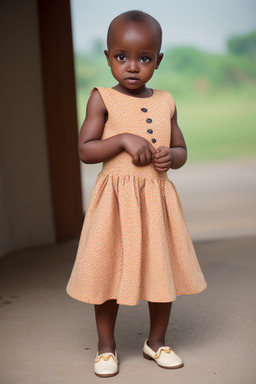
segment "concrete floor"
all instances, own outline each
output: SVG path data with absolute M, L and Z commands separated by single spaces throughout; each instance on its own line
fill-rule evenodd
M 208 283 L 208 289 L 199 295 L 179 297 L 174 305 L 167 337 L 168 342 L 184 360 L 186 367 L 173 371 L 161 369 L 153 362 L 142 358 L 142 347 L 148 331 L 148 321 L 147 304 L 142 302 L 136 307 L 121 307 L 117 321 L 116 336 L 120 361 L 120 374 L 112 379 L 105 379 L 109 382 L 133 384 L 149 383 L 210 384 L 214 383 L 233 384 L 252 384 L 256 382 L 255 360 L 256 354 L 255 297 L 256 237 L 195 243 L 197 254 Z M 94 319 L 93 306 L 77 302 L 66 295 L 65 288 L 72 265 L 77 245 L 75 241 L 54 246 L 36 249 L 14 254 L 0 260 L 1 274 L 0 290 L 1 294 L 1 336 L 0 343 L 1 363 L 0 384 L 63 384 L 102 383 L 103 379 L 96 377 L 93 372 L 92 366 L 96 351 L 96 333 Z
M 116 330 L 117 349 L 120 361 L 120 375 L 105 381 L 120 384 L 165 383 L 192 384 L 256 384 L 255 360 L 256 356 L 255 297 L 256 246 L 255 201 L 256 184 L 254 159 L 209 165 L 187 166 L 172 178 L 179 190 L 200 263 L 208 283 L 208 289 L 199 295 L 178 297 L 173 308 L 166 342 L 181 356 L 185 363 L 185 368 L 172 371 L 161 369 L 153 362 L 142 358 L 142 347 L 149 328 L 147 303 L 142 302 L 136 307 L 120 307 Z M 93 306 L 75 301 L 66 295 L 65 289 L 76 254 L 77 242 L 73 241 L 57 245 L 17 252 L 0 259 L 0 384 L 82 384 L 101 383 L 105 380 L 95 376 L 92 369 L 97 345 Z

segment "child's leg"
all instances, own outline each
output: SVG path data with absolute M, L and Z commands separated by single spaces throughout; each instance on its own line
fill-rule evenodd
M 116 348 L 114 336 L 114 332 L 115 324 L 119 306 L 116 302 L 116 300 L 110 300 L 100 305 L 95 305 L 95 314 L 98 336 L 98 350 L 99 354 L 110 352 L 114 353 Z
M 167 330 L 171 309 L 172 303 L 157 303 L 149 302 L 150 322 L 150 330 L 148 344 L 150 348 L 156 352 L 161 347 L 165 345 L 165 335 Z

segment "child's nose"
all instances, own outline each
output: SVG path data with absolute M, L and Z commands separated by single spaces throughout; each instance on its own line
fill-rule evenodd
M 127 70 L 130 72 L 137 72 L 139 71 L 139 67 L 136 60 L 130 60 L 129 63 Z

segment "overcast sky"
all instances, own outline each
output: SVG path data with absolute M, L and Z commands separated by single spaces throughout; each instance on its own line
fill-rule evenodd
M 144 11 L 155 17 L 161 24 L 163 31 L 163 48 L 169 45 L 191 45 L 212 52 L 221 52 L 225 51 L 226 43 L 228 37 L 233 35 L 246 33 L 256 29 L 256 0 L 153 0 L 131 0 L 127 3 L 119 0 L 71 0 L 72 22 L 74 46 L 75 50 L 82 52 L 88 50 L 92 42 L 96 39 L 101 39 L 105 44 L 107 28 L 112 19 L 119 14 L 125 11 L 135 9 Z

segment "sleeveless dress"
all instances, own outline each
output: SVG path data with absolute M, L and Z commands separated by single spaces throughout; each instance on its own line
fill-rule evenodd
M 176 189 L 165 173 L 157 172 L 153 164 L 141 167 L 133 165 L 131 156 L 124 151 L 103 164 L 102 170 L 98 176 L 88 208 L 82 230 L 76 260 L 67 287 L 67 293 L 75 299 L 92 304 L 101 304 L 110 299 L 116 299 L 120 305 L 136 305 L 142 300 L 153 302 L 170 302 L 175 300 L 177 295 L 198 293 L 206 288 L 206 283 L 198 262 L 186 224 L 181 204 Z M 123 94 L 111 88 L 97 87 L 108 112 L 108 119 L 105 125 L 102 140 L 121 133 L 129 133 L 138 135 L 150 141 L 156 149 L 161 146 L 170 146 L 171 132 L 171 120 L 175 107 L 174 100 L 169 92 L 154 89 L 152 96 L 147 98 L 139 98 Z

